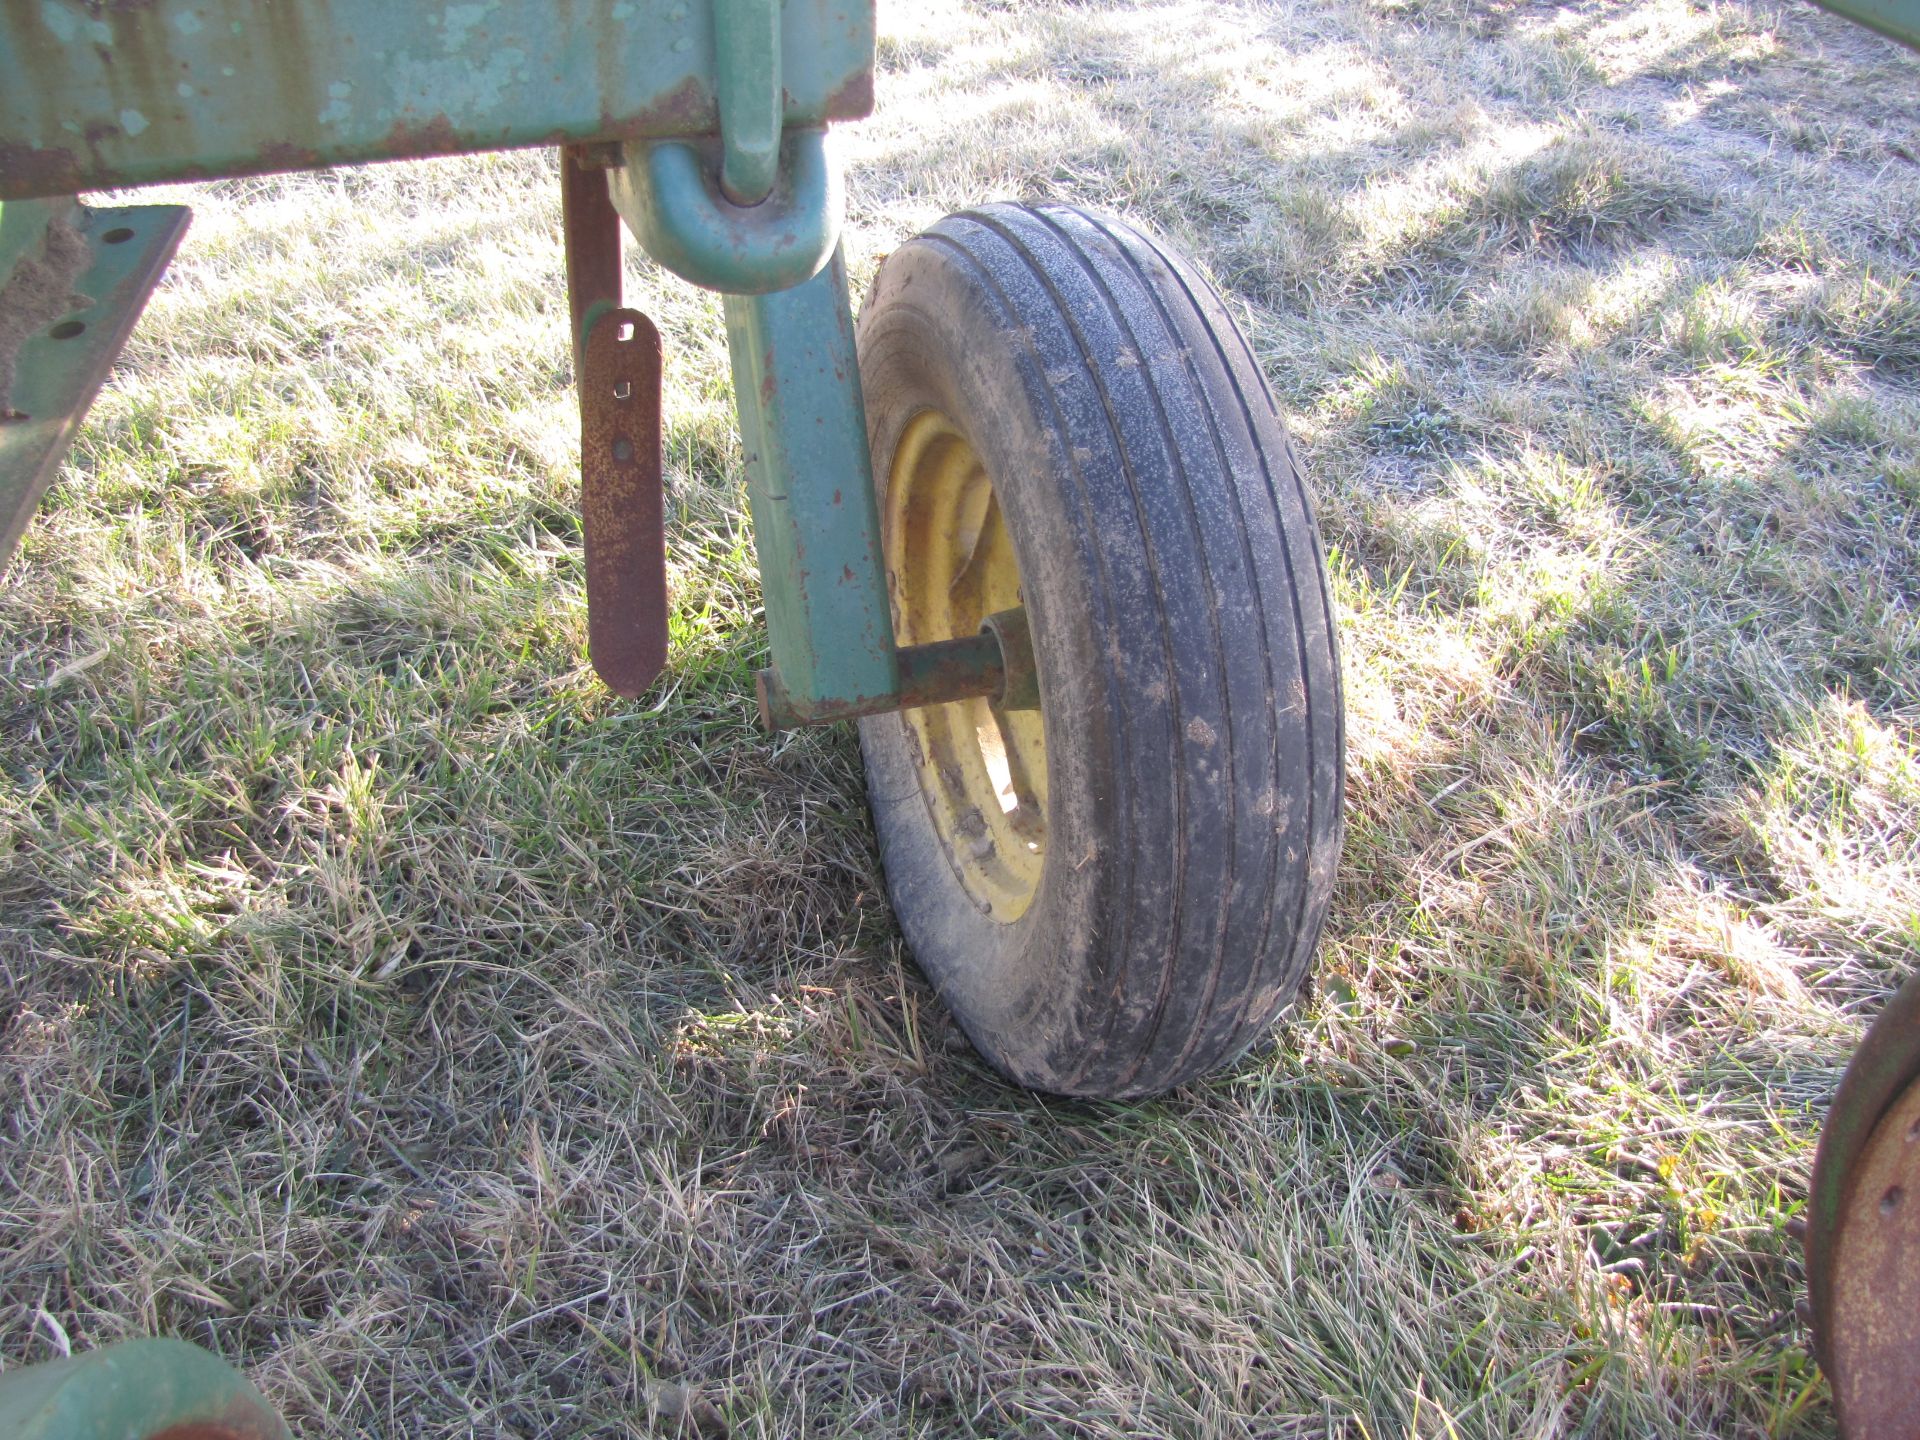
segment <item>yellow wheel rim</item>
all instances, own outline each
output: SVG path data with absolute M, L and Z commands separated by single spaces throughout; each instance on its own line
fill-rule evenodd
M 905 647 L 976 634 L 985 616 L 1023 605 L 1019 568 L 990 477 L 971 445 L 945 415 L 927 410 L 910 421 L 893 455 L 883 528 L 897 642 Z M 1026 911 L 1038 887 L 1046 852 L 1047 771 L 1041 711 L 998 711 L 984 698 L 902 712 L 916 743 L 920 786 L 938 834 L 967 893 L 993 918 L 1010 923 Z

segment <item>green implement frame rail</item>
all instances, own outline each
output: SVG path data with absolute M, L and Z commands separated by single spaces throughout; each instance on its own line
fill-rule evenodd
M 780 129 L 813 127 L 867 115 L 872 105 L 873 7 L 839 0 L 730 0 L 470 0 L 463 4 L 388 0 L 160 0 L 140 5 L 8 0 L 0 21 L 0 199 L 489 149 L 719 134 L 724 119 L 743 129 L 733 168 L 768 184 Z M 759 102 L 751 70 L 776 77 L 779 111 Z

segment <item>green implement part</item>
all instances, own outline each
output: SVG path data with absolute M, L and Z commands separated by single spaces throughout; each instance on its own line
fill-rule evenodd
M 1914 48 L 1920 48 L 1920 0 L 1815 0 L 1824 8 Z
M 175 1436 L 197 1440 L 292 1440 L 287 1427 L 239 1372 L 200 1347 L 171 1338 L 129 1341 L 80 1355 L 0 1373 L 0 1435 L 9 1440 L 154 1440 Z
M 356 0 L 172 0 L 165 4 L 102 4 L 95 0 L 38 0 L 0 5 L 0 199 L 73 194 L 83 190 L 466 151 L 718 133 L 725 121 L 745 126 L 728 168 L 737 184 L 767 181 L 779 129 L 859 118 L 872 111 L 873 0 L 726 0 L 717 8 L 706 0 Z M 740 53 L 719 54 L 723 26 Z
M 877 697 L 898 695 L 900 680 L 880 548 L 879 525 L 844 264 L 837 249 L 830 264 L 802 286 L 770 295 L 725 297 L 724 304 L 772 657 L 794 723 L 804 723 L 824 707 L 847 712 Z
M 780 0 L 713 0 L 717 93 L 724 148 L 720 172 L 720 186 L 732 202 L 750 207 L 765 199 L 773 187 L 783 125 Z
M 178 205 L 96 209 L 62 201 L 7 201 L 0 208 L 0 568 L 4 566 L 54 476 L 65 451 L 186 228 L 190 212 Z
M 782 158 L 771 190 L 757 205 L 738 205 L 725 194 L 721 167 L 708 152 L 715 147 L 680 141 L 637 142 L 624 147 L 624 164 L 608 172 L 613 203 L 651 258 L 686 281 L 733 295 L 760 295 L 801 285 L 820 273 L 837 244 L 844 206 L 839 171 L 826 152 L 822 129 L 788 129 L 779 150 Z

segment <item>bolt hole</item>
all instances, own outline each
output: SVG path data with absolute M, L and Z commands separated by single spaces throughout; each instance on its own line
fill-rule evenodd
M 1908 1142 L 1920 1141 L 1920 1118 L 1916 1118 L 1910 1125 L 1906 1137 Z
M 615 383 L 613 387 L 613 395 L 616 400 L 625 402 L 631 398 L 633 388 L 630 381 L 622 380 Z
M 631 341 L 635 333 L 635 324 L 630 321 L 622 321 L 619 325 L 617 332 L 617 338 L 619 342 L 624 343 Z
M 1879 1210 L 1883 1217 L 1891 1217 L 1899 1208 L 1904 1198 L 1903 1187 L 1895 1186 L 1888 1189 L 1883 1196 L 1879 1204 Z
M 107 230 L 101 237 L 104 244 L 121 244 L 133 238 L 135 232 L 130 228 L 122 226 Z
M 83 322 L 76 320 L 65 320 L 52 327 L 48 333 L 53 339 L 62 340 L 73 338 L 83 333 L 86 327 Z
M 615 439 L 612 448 L 612 453 L 615 460 L 623 464 L 632 462 L 634 455 L 634 447 L 630 439 L 623 436 Z
M 1004 736 L 995 717 L 990 710 L 987 715 L 987 724 L 976 726 L 976 737 L 980 748 L 982 759 L 995 790 L 996 798 L 1003 813 L 1011 813 L 1019 807 L 1019 798 L 1013 782 Z

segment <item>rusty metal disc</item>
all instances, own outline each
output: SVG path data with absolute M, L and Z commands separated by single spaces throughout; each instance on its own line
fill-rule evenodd
M 1907 980 L 1877 1018 L 1850 1062 L 1822 1129 L 1809 1205 L 1806 1255 L 1816 1354 L 1833 1385 L 1843 1432 L 1857 1440 L 1920 1440 L 1920 1131 L 1920 974 Z
M 1920 1440 L 1920 1082 L 1915 1082 L 1881 1118 L 1855 1162 L 1835 1232 L 1830 1271 L 1829 1317 L 1821 1329 L 1828 1373 L 1843 1434 L 1862 1440 Z

